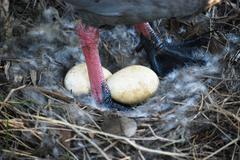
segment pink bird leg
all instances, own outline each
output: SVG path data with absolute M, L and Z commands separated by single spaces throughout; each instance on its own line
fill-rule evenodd
M 136 25 L 134 25 L 136 30 L 141 33 L 147 38 L 150 38 L 149 28 L 150 28 L 152 27 L 148 24 L 150 23 L 145 22 L 147 23 L 134 24 Z
M 106 85 L 103 74 L 98 48 L 99 44 L 99 31 L 96 27 L 87 26 L 81 23 L 79 23 L 76 29 L 76 31 L 79 37 L 80 43 L 83 53 L 84 54 L 88 72 L 89 77 L 90 81 L 91 89 L 92 94 L 97 103 L 102 103 L 104 98 L 103 95 L 102 88 L 106 88 L 106 92 L 110 93 Z
M 154 30 L 152 28 L 148 22 L 144 22 L 146 23 L 142 23 L 136 24 L 134 25 L 136 30 L 140 33 L 142 33 L 144 37 L 145 37 L 150 40 L 153 41 L 154 45 L 157 47 L 161 47 L 161 43 L 162 44 L 159 38 L 156 34 Z

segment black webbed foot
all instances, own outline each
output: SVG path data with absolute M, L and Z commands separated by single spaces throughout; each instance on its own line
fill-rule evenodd
M 111 96 L 110 90 L 109 89 L 106 83 L 104 81 L 102 84 L 102 90 L 103 100 L 101 105 L 106 108 L 112 111 L 117 111 L 126 112 L 134 110 L 131 107 L 127 106 L 124 105 L 114 101 Z
M 180 68 L 189 65 L 203 65 L 206 63 L 203 59 L 194 57 L 193 55 L 197 48 L 201 46 L 207 42 L 205 38 L 200 37 L 200 38 L 190 40 L 178 43 L 170 43 L 166 41 L 162 42 L 161 47 L 157 46 L 149 40 L 143 36 L 141 34 L 141 42 L 137 49 L 138 52 L 140 49 L 144 49 L 147 52 L 149 61 L 152 69 L 160 76 L 164 76 L 171 72 L 172 71 L 177 68 Z
M 163 51 L 165 51 L 178 55 L 188 57 L 193 59 L 193 54 L 196 50 L 202 46 L 207 44 L 209 40 L 208 38 L 201 36 L 196 38 L 187 40 L 180 42 L 170 42 L 166 41 L 162 42 L 161 48 L 159 48 Z

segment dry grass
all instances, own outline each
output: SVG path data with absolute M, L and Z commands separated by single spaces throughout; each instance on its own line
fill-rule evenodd
M 222 74 L 210 77 L 202 77 L 202 79 L 207 78 L 212 80 L 208 94 L 202 96 L 198 106 L 193 110 L 189 111 L 189 114 L 194 115 L 189 126 L 178 126 L 163 133 L 160 129 L 159 124 L 164 123 L 161 119 L 162 113 L 157 113 L 153 117 L 135 119 L 138 123 L 138 128 L 136 134 L 130 138 L 123 136 L 104 132 L 101 125 L 106 114 L 90 107 L 68 101 L 66 97 L 61 97 L 53 92 L 41 92 L 41 88 L 34 88 L 49 99 L 47 104 L 42 104 L 22 98 L 20 92 L 26 87 L 33 86 L 32 82 L 19 85 L 13 84 L 7 80 L 5 72 L 8 66 L 8 61 L 0 59 L 0 159 L 117 159 L 121 160 L 140 159 L 199 159 L 210 160 L 219 159 L 234 160 L 240 159 L 240 89 L 239 85 L 240 78 L 239 59 L 236 58 L 236 54 L 239 53 L 240 48 L 239 41 L 234 48 L 228 52 L 224 52 L 222 60 Z M 60 14 L 63 16 L 64 4 L 57 1 L 39 0 L 41 1 L 32 0 L 28 1 L 22 0 L 12 0 L 9 9 L 6 13 L 1 13 L 1 33 L 0 46 L 10 38 L 19 36 L 23 34 L 30 28 L 34 26 L 38 16 L 44 8 L 52 6 L 58 9 Z M 208 49 L 215 53 L 230 44 L 225 36 L 226 33 L 231 32 L 240 35 L 240 16 L 239 1 L 225 1 L 225 3 L 213 8 L 209 13 L 213 16 L 210 20 L 207 30 L 215 30 L 218 32 L 213 32 L 209 44 Z M 195 35 L 201 32 L 198 27 L 193 27 L 196 29 L 191 32 Z M 76 117 L 72 116 L 72 112 L 71 107 L 77 110 Z M 174 28 L 170 31 L 174 32 Z

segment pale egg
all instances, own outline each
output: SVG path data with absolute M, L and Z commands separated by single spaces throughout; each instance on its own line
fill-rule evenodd
M 159 79 L 155 72 L 150 69 L 147 67 L 139 65 L 133 65 L 122 69 L 112 75 L 107 81 L 112 97 L 112 98 L 118 102 L 125 104 L 131 105 L 138 104 L 145 101 L 149 98 L 154 95 L 158 88 L 159 84 Z
M 64 80 L 64 84 L 66 88 L 67 89 L 72 92 L 75 96 L 80 96 L 78 95 L 86 94 L 90 93 L 91 88 L 90 87 L 90 83 L 88 75 L 87 67 L 85 63 L 81 64 L 79 64 L 71 68 L 67 73 Z M 106 79 L 108 79 L 112 74 L 112 73 L 103 67 L 102 67 L 105 80 Z

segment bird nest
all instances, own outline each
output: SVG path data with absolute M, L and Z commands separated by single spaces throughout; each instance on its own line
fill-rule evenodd
M 100 110 L 89 96 L 75 97 L 63 87 L 63 80 L 66 73 L 74 64 L 85 62 L 73 28 L 77 20 L 70 7 L 60 1 L 48 1 L 2 0 L 0 4 L 0 63 L 0 159 L 151 159 L 239 159 L 240 151 L 239 143 L 240 121 L 239 107 L 240 103 L 240 71 L 239 67 L 240 57 L 240 25 L 239 20 L 240 10 L 238 1 L 225 1 L 221 4 L 212 8 L 208 12 L 200 14 L 192 18 L 178 20 L 174 19 L 152 22 L 159 34 L 163 35 L 163 39 L 171 40 L 172 38 L 180 41 L 202 35 L 207 35 L 209 40 L 207 45 L 195 52 L 197 56 L 201 55 L 207 60 L 207 64 L 202 66 L 191 66 L 176 70 L 164 77 L 160 77 L 161 83 L 156 95 L 143 104 L 136 106 L 133 111 L 116 113 Z M 143 51 L 136 53 L 135 49 L 140 39 L 131 26 L 118 26 L 110 30 L 101 30 L 101 37 L 100 52 L 104 66 L 114 72 L 130 64 L 140 64 L 150 66 L 145 59 L 147 54 Z

